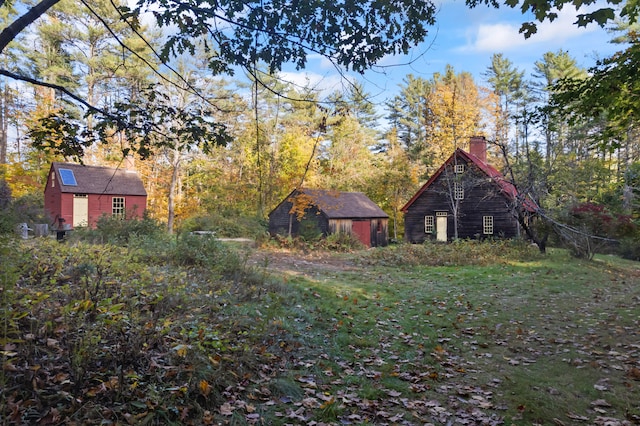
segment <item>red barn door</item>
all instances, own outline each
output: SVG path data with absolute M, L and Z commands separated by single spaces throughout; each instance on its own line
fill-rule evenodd
M 357 221 L 354 220 L 352 223 L 352 232 L 365 246 L 370 247 L 371 245 L 371 224 L 369 220 Z

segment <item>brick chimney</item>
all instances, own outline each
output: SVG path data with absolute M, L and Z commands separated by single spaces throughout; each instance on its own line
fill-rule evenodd
M 487 146 L 486 144 L 487 142 L 484 136 L 474 136 L 470 138 L 470 154 L 474 155 L 484 163 L 486 163 L 487 158 L 487 154 L 486 150 Z

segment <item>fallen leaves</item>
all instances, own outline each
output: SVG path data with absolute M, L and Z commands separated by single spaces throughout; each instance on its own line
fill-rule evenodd
M 637 396 L 640 377 L 637 308 L 606 288 L 598 288 L 598 297 L 573 301 L 557 287 L 550 293 L 526 273 L 514 274 L 513 289 L 482 281 L 462 285 L 456 273 L 449 269 L 420 282 L 418 272 L 404 282 L 393 281 L 394 269 L 375 281 L 394 284 L 365 291 L 369 277 L 357 271 L 357 289 L 345 280 L 332 298 L 326 285 L 306 282 L 298 295 L 297 283 L 287 282 L 283 288 L 268 288 L 233 301 L 229 294 L 248 291 L 237 282 L 238 289 L 205 283 L 188 271 L 173 275 L 165 269 L 142 287 L 121 286 L 123 294 L 85 306 L 85 296 L 48 298 L 30 315 L 21 317 L 24 326 L 12 341 L 4 341 L 1 353 L 8 392 L 3 393 L 6 423 L 69 423 L 72 415 L 86 422 L 158 423 L 165 420 L 181 424 L 306 424 L 311 426 L 350 424 L 407 425 L 470 425 L 533 424 L 627 426 L 638 422 L 636 412 L 624 413 L 618 400 L 624 391 Z M 570 379 L 579 375 L 583 381 L 577 390 L 547 375 L 529 389 L 517 388 L 532 371 L 538 372 L 550 365 Z M 544 418 L 536 412 L 536 398 L 559 400 L 557 410 Z M 567 397 L 577 397 L 581 392 L 591 397 L 578 405 L 566 405 Z M 525 293 L 528 285 L 540 294 Z M 557 307 L 571 302 L 570 311 Z M 50 291 L 67 291 L 57 287 Z

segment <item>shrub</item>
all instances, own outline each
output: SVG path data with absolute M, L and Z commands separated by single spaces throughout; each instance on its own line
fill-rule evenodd
M 203 235 L 181 234 L 176 241 L 175 248 L 171 256 L 171 260 L 177 265 L 182 266 L 194 266 L 201 267 L 218 272 L 224 275 L 234 275 L 241 271 L 243 266 L 239 255 L 221 242 L 213 236 L 209 235 Z
M 633 237 L 627 237 L 620 240 L 619 253 L 620 256 L 626 259 L 640 261 L 640 237 L 637 236 Z
M 4 179 L 0 179 L 0 211 L 4 210 L 9 208 L 12 198 L 11 194 L 11 190 L 7 183 Z
M 179 224 L 178 229 L 179 233 L 186 233 L 194 231 L 214 231 L 218 237 L 226 237 L 233 238 L 242 237 L 255 238 L 262 234 L 266 231 L 267 227 L 266 223 L 262 220 L 255 217 L 250 217 L 238 215 L 222 216 L 218 214 L 212 214 L 204 216 L 196 216 L 186 219 Z
M 485 265 L 508 262 L 516 260 L 528 260 L 537 258 L 541 256 L 538 250 L 530 244 L 522 240 L 459 240 L 452 243 L 446 244 L 428 241 L 422 244 L 412 244 L 406 243 L 388 247 L 382 250 L 368 251 L 364 261 L 389 266 L 416 265 L 441 266 Z
M 4 180 L 0 180 L 0 234 L 10 234 L 15 232 L 17 224 L 23 222 L 31 225 L 35 223 L 49 223 L 49 218 L 45 216 L 44 211 L 43 197 L 39 194 L 29 194 L 16 198 L 12 198 L 10 189 Z
M 351 234 L 343 233 L 338 233 L 334 234 L 331 234 L 327 236 L 323 244 L 327 249 L 335 251 L 347 252 L 355 250 L 361 250 L 365 248 L 364 244 L 355 236 Z
M 571 227 L 578 229 L 582 233 L 568 233 L 564 237 L 564 245 L 568 247 L 572 254 L 577 257 L 591 258 L 596 252 L 603 253 L 619 253 L 624 256 L 632 256 L 634 241 L 638 241 L 638 228 L 630 216 L 612 213 L 606 206 L 588 202 L 574 205 L 569 211 L 566 220 Z
M 142 219 L 122 219 L 117 217 L 104 215 L 98 219 L 95 229 L 86 228 L 77 230 L 72 233 L 72 238 L 76 240 L 87 241 L 97 243 L 106 243 L 123 246 L 145 237 L 152 238 L 162 238 L 166 233 L 163 225 L 159 222 L 145 214 Z

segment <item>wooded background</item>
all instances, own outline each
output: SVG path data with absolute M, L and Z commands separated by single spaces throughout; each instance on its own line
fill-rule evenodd
M 13 199 L 36 205 L 40 201 L 51 161 L 71 161 L 123 167 L 124 154 L 131 154 L 148 190 L 150 215 L 167 223 L 168 230 L 207 217 L 262 219 L 293 189 L 300 186 L 364 192 L 390 215 L 390 237 L 402 239 L 402 219 L 398 210 L 457 147 L 468 149 L 468 137 L 482 134 L 490 141 L 489 161 L 540 204 L 548 215 L 569 223 L 579 216 L 598 223 L 594 232 L 619 237 L 633 233 L 640 213 L 637 196 L 640 185 L 640 142 L 637 123 L 638 84 L 633 71 L 638 59 L 635 25 L 615 23 L 611 41 L 621 43 L 620 53 L 589 70 L 580 68 L 569 51 L 548 52 L 536 62 L 534 72 L 527 75 L 502 54 L 494 54 L 485 74 L 486 85 L 479 84 L 469 73 L 448 66 L 428 79 L 407 74 L 397 95 L 382 104 L 372 104 L 362 83 L 345 80 L 344 91 L 328 94 L 285 81 L 267 56 L 255 55 L 241 64 L 216 64 L 205 33 L 191 46 L 166 43 L 167 28 L 130 24 L 140 16 L 111 1 L 77 2 L 62 0 L 16 36 L 2 51 L 0 89 L 0 175 L 8 184 Z M 20 1 L 0 6 L 0 20 L 5 28 L 26 11 Z M 121 126 L 113 117 L 105 124 L 96 109 L 126 116 L 129 126 Z M 174 29 L 175 34 L 186 32 L 189 21 Z M 221 54 L 225 44 L 216 38 Z M 88 110 L 78 97 L 94 108 Z

